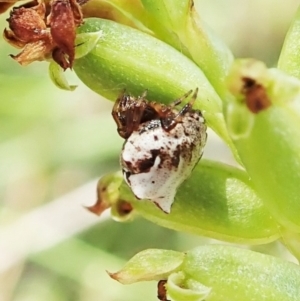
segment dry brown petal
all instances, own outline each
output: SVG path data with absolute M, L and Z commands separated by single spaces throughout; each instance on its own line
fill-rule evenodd
M 72 62 L 70 62 L 70 58 L 69 57 L 61 48 L 57 47 L 55 47 L 52 51 L 52 57 L 54 61 L 58 64 L 65 70 L 68 68 L 72 68 Z
M 247 106 L 250 111 L 255 114 L 260 112 L 261 111 L 266 109 L 271 106 L 271 102 L 267 94 L 265 89 L 262 85 L 257 83 L 254 79 L 246 77 L 243 78 L 244 85 L 242 89 L 242 93 L 245 95 L 246 103 Z
M 10 14 L 10 18 L 8 20 L 9 26 L 16 38 L 20 41 L 27 43 L 39 40 L 43 38 L 48 34 L 46 30 L 46 25 L 44 21 L 45 10 L 45 6 L 42 4 L 38 4 L 37 7 L 29 8 L 24 7 L 14 8 Z
M 64 69 L 71 68 L 74 60 L 75 52 L 74 43 L 75 45 L 76 30 L 76 26 L 82 23 L 82 15 L 78 4 L 72 0 L 57 0 L 52 2 L 52 6 L 51 13 L 49 16 L 48 21 L 51 29 L 51 33 L 53 40 L 57 46 L 53 52 L 53 59 Z
M 6 41 L 13 46 L 17 48 L 24 48 L 26 44 L 27 43 L 23 42 L 16 38 L 16 37 L 12 31 L 10 30 L 4 29 L 3 36 Z
M 105 200 L 101 199 L 98 198 L 95 204 L 91 206 L 85 207 L 86 209 L 95 214 L 99 216 L 105 211 L 111 207 L 111 204 L 104 199 Z
M 74 20 L 76 27 L 80 26 L 83 22 L 83 15 L 82 10 L 80 5 L 83 5 L 84 3 L 80 3 L 75 0 L 70 0 L 70 3 L 72 10 L 74 18 Z M 88 1 L 89 0 L 85 0 L 85 3 Z
M 157 285 L 157 296 L 160 301 L 170 301 L 167 298 L 167 293 L 165 285 L 168 282 L 165 280 L 160 280 Z
M 19 63 L 24 66 L 29 64 L 35 61 L 41 61 L 46 59 L 47 58 L 47 54 L 51 53 L 52 47 L 52 46 L 51 42 L 44 40 L 40 40 L 31 43 L 27 43 L 22 51 L 17 55 L 16 56 L 12 55 L 10 56 L 14 59 Z
M 9 24 L 10 30 L 4 29 L 4 38 L 11 44 L 16 47 L 23 48 L 22 52 L 15 56 L 10 56 L 22 65 L 27 65 L 31 62 L 45 60 L 46 57 L 49 57 L 54 46 L 53 41 L 51 37 L 50 32 L 47 28 L 44 20 L 45 16 L 45 5 L 42 3 L 38 3 L 33 1 L 12 10 L 9 19 L 7 20 Z

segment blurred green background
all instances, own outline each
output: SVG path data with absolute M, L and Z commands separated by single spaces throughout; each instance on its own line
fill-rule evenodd
M 47 63 L 34 63 L 27 67 L 21 67 L 7 55 L 18 53 L 0 37 L 0 227 L 0 301 L 13 300 L 19 301 L 98 300 L 115 301 L 156 300 L 155 283 L 136 284 L 129 287 L 123 286 L 108 277 L 105 270 L 117 271 L 128 258 L 143 249 L 153 247 L 184 250 L 203 243 L 203 238 L 185 235 L 161 228 L 141 219 L 129 223 L 121 224 L 112 221 L 105 216 L 101 218 L 94 217 L 84 209 L 82 205 L 91 205 L 95 199 L 95 179 L 106 172 L 118 170 L 118 156 L 122 143 L 110 114 L 112 104 L 86 88 L 72 73 L 68 72 L 69 81 L 79 86 L 74 92 L 66 92 L 58 89 L 49 81 Z M 228 44 L 236 57 L 253 57 L 263 60 L 270 66 L 275 66 L 286 32 L 298 5 L 298 1 L 220 0 L 213 1 L 199 0 L 196 5 L 202 17 Z M 227 162 L 230 157 L 220 141 L 212 135 L 205 153 L 206 157 L 213 157 Z M 1 30 L 5 27 L 8 14 L 0 15 Z

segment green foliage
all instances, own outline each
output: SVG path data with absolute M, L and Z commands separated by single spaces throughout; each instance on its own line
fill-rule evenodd
M 228 143 L 238 161 L 243 165 L 244 171 L 215 162 L 201 161 L 188 180 L 179 188 L 171 213 L 167 215 L 146 201 L 136 200 L 126 184 L 121 185 L 119 199 L 130 203 L 136 212 L 159 225 L 190 233 L 199 234 L 229 242 L 251 244 L 267 242 L 278 238 L 285 228 L 290 233 L 300 233 L 298 184 L 300 180 L 300 139 L 298 129 L 300 125 L 300 81 L 277 69 L 267 69 L 262 62 L 251 60 L 236 60 L 232 66 L 232 56 L 227 48 L 203 26 L 190 1 L 173 2 L 172 1 L 143 1 L 144 8 L 157 22 L 153 32 L 154 38 L 145 33 L 117 23 L 99 19 L 88 19 L 79 31 L 85 33 L 102 31 L 103 35 L 87 55 L 76 61 L 75 72 L 89 87 L 111 99 L 116 98 L 116 90 L 124 86 L 132 93 L 141 93 L 144 89 L 149 88 L 149 97 L 167 103 L 196 86 L 200 91 L 196 107 L 202 110 L 209 126 Z M 252 300 L 256 298 L 273 301 L 278 299 L 295 300 L 300 296 L 299 283 L 291 280 L 300 272 L 299 268 L 269 256 L 227 247 L 209 247 L 191 263 L 183 264 L 182 273 L 174 277 L 172 270 L 165 274 L 158 267 L 169 260 L 163 256 L 159 265 L 155 256 L 144 252 L 133 268 L 129 263 L 121 272 L 110 275 L 124 284 L 142 280 L 168 279 L 166 286 L 168 296 L 175 300 L 202 300 L 207 297 L 212 300 Z M 299 34 L 297 17 L 286 40 L 284 49 L 293 49 L 293 54 L 286 50 L 282 53 L 279 67 L 294 75 L 299 49 L 293 46 L 295 32 Z M 174 280 L 183 282 L 176 286 L 186 288 L 189 293 L 184 298 L 184 292 L 174 292 Z M 110 175 L 110 183 L 120 183 L 120 175 Z M 107 196 L 105 201 L 117 208 L 119 203 Z M 290 236 L 281 234 L 290 250 L 294 250 L 288 242 Z M 172 40 L 158 33 L 161 27 L 161 32 L 171 34 Z M 177 51 L 179 44 L 184 46 L 183 54 Z M 145 270 L 145 276 L 140 276 L 140 268 Z M 209 260 L 205 254 L 216 257 Z M 269 274 L 277 276 L 275 281 Z M 296 238 L 294 234 L 293 245 Z
M 247 174 L 242 170 L 223 164 L 202 159 L 200 163 L 197 165 L 192 174 L 179 188 L 170 214 L 165 214 L 153 204 L 149 202 L 143 202 L 136 200 L 129 188 L 124 182 L 120 189 L 120 199 L 125 200 L 133 204 L 134 208 L 139 214 L 153 222 L 168 228 L 193 234 L 204 235 L 216 239 L 239 243 L 252 244 L 266 243 L 277 239 L 279 234 L 276 221 L 272 217 L 261 200 L 255 193 Z
M 20 264 L 16 278 L 17 288 L 12 292 L 13 300 L 140 300 L 141 296 L 148 300 L 156 300 L 155 288 L 148 284 L 134 284 L 130 289 L 110 280 L 105 270 L 114 271 L 124 264 L 124 268 L 110 275 L 124 284 L 152 280 L 166 280 L 167 296 L 174 301 L 214 300 L 218 301 L 263 300 L 299 300 L 299 266 L 286 262 L 285 251 L 273 252 L 283 259 L 274 258 L 271 247 L 266 246 L 265 254 L 226 245 L 230 243 L 241 244 L 250 249 L 262 250 L 257 245 L 281 240 L 296 258 L 300 258 L 300 237 L 298 184 L 300 179 L 299 110 L 300 84 L 299 79 L 299 11 L 286 37 L 277 68 L 269 69 L 259 60 L 235 60 L 229 48 L 205 24 L 188 1 L 152 0 L 132 1 L 112 0 L 91 0 L 87 5 L 94 17 L 104 1 L 115 17 L 113 21 L 99 18 L 88 18 L 78 32 L 74 70 L 83 83 L 97 93 L 113 101 L 124 87 L 136 97 L 148 88 L 148 98 L 167 104 L 190 89 L 199 88 L 199 95 L 194 107 L 202 111 L 208 125 L 230 148 L 236 160 L 236 167 L 213 161 L 202 159 L 189 178 L 179 187 L 170 215 L 165 214 L 147 200 L 137 200 L 119 174 L 110 172 L 116 169 L 117 155 L 122 146 L 108 109 L 98 107 L 87 92 L 58 92 L 47 83 L 45 65 L 31 69 L 33 76 L 26 78 L 25 71 L 16 79 L 9 74 L 17 71 L 4 58 L 1 67 L 1 94 L 5 98 L 1 102 L 1 131 L 0 162 L 3 167 L 0 182 L 1 187 L 9 187 L 0 192 L 5 202 L 2 215 L 7 217 L 2 223 L 3 228 L 31 209 L 85 182 L 99 173 L 109 172 L 99 183 L 108 189 L 105 198 L 116 221 L 132 220 L 140 215 L 150 222 L 137 219 L 120 227 L 110 221 L 88 229 L 80 235 L 38 254 L 32 254 L 25 265 Z M 74 90 L 75 86 L 68 83 L 62 70 L 51 61 L 49 68 L 50 76 L 56 85 L 67 90 Z M 8 196 L 12 191 L 17 191 L 25 205 L 14 208 L 14 200 Z M 120 215 L 120 204 L 125 201 L 134 208 L 128 216 Z M 209 244 L 184 253 L 152 248 L 188 249 L 204 242 Z M 212 245 L 201 236 L 226 242 L 221 246 Z M 87 114 L 82 109 L 87 101 L 92 109 Z M 30 184 L 28 190 L 21 190 L 23 181 Z M 124 260 L 145 248 L 135 256 L 126 265 Z M 256 107 L 252 105 L 257 99 L 266 101 Z M 11 235 L 21 241 L 24 233 Z M 245 79 L 255 82 L 250 88 L 245 83 Z M 56 215 L 48 218 L 55 225 Z M 74 216 L 65 215 L 66 223 Z M 6 285 L 1 291 L 8 291 L 10 285 Z M 220 5 L 214 9 L 223 13 Z M 82 100 L 72 98 L 77 93 Z M 164 227 L 184 233 L 178 234 Z M 246 33 L 244 39 L 251 38 Z
M 168 293 L 173 300 L 206 300 L 209 296 L 209 300 L 216 301 L 229 299 L 234 301 L 245 300 L 265 300 L 272 301 L 281 300 L 294 301 L 299 300 L 300 290 L 300 271 L 299 266 L 274 257 L 242 249 L 227 246 L 215 245 L 208 245 L 199 247 L 185 253 L 163 250 L 151 249 L 141 252 L 136 255 L 117 273 L 112 276 L 122 283 L 129 284 L 137 281 L 150 280 L 160 276 L 160 280 L 165 272 L 169 274 L 167 286 Z

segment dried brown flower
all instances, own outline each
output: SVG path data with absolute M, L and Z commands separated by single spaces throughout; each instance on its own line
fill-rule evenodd
M 72 68 L 75 54 L 74 46 L 76 33 L 76 27 L 80 25 L 83 19 L 80 5 L 74 0 L 53 0 L 49 3 L 45 3 L 42 1 L 33 1 L 21 6 L 13 8 L 8 19 L 9 26 L 9 30 L 4 29 L 4 37 L 9 43 L 18 48 L 24 48 L 17 56 L 11 55 L 11 57 L 18 61 L 22 65 L 26 65 L 34 61 L 39 61 L 48 59 L 52 57 L 63 69 Z

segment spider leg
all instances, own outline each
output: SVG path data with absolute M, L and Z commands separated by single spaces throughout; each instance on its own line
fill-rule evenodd
M 157 117 L 158 115 L 162 121 L 163 120 L 165 119 L 165 124 L 167 125 L 170 121 L 172 118 L 173 114 L 172 109 L 176 106 L 178 105 L 191 94 L 193 90 L 190 90 L 181 97 L 173 101 L 169 106 L 163 105 L 159 103 L 153 102 L 151 102 L 151 108 L 157 113 Z M 145 90 L 144 94 L 146 92 Z
M 144 98 L 140 97 L 137 102 L 132 109 L 132 116 L 128 117 L 128 124 L 129 122 L 131 123 L 130 128 L 131 128 L 131 132 L 137 130 L 140 124 L 143 117 L 144 112 L 146 108 L 147 104 Z
M 143 99 L 143 101 L 146 97 L 148 92 L 148 89 L 146 89 L 139 98 L 139 99 Z
M 117 130 L 120 136 L 125 139 L 129 137 L 132 132 L 133 131 L 129 128 L 128 130 L 128 119 L 129 121 L 131 117 L 132 119 L 130 107 L 132 105 L 132 101 L 130 95 L 125 94 L 125 88 L 120 94 L 115 102 L 114 107 L 113 105 L 112 115 L 117 125 Z
M 122 131 L 123 133 L 123 138 L 127 139 L 131 134 L 133 131 L 133 120 L 134 112 L 131 108 L 125 111 L 124 112 L 124 123 Z
M 178 123 L 182 121 L 182 118 L 185 114 L 186 113 L 192 110 L 192 107 L 197 97 L 198 92 L 198 88 L 196 88 L 194 93 L 192 96 L 190 101 L 180 110 L 178 114 L 174 116 L 170 115 L 163 119 L 161 119 L 162 125 L 165 130 L 168 131 L 172 130 L 176 125 Z M 174 106 L 181 103 L 181 101 L 189 96 L 192 92 L 192 90 L 191 90 L 184 95 L 173 103 Z
M 175 100 L 174 100 L 170 106 L 173 107 L 177 106 L 178 105 L 191 94 L 193 90 L 190 90 L 181 97 Z
M 136 102 L 132 108 L 133 112 L 132 122 L 133 124 L 133 130 L 136 130 L 141 122 L 143 115 L 145 109 L 147 105 L 147 101 L 145 97 L 146 97 L 148 90 L 146 89 L 142 94 L 142 95 L 138 97 Z
M 175 118 L 179 117 L 177 116 L 181 116 L 183 115 L 187 112 L 191 110 L 195 101 L 197 97 L 198 92 L 198 88 L 196 88 L 195 91 L 192 96 L 189 102 L 183 107 Z M 192 92 L 191 90 L 190 92 Z
M 125 93 L 125 88 L 119 95 L 117 99 L 114 104 L 112 111 L 112 114 L 113 118 L 117 125 L 118 129 L 122 127 L 122 124 L 120 112 L 119 113 L 120 109 L 121 103 L 124 97 Z
M 112 115 L 118 127 L 118 133 L 122 138 L 127 139 L 131 135 L 133 131 L 137 130 L 140 124 L 143 117 L 144 112 L 147 106 L 147 101 L 145 98 L 147 91 L 146 89 L 141 96 L 137 98 L 137 99 L 128 95 L 123 91 L 119 96 L 115 103 L 112 111 Z

